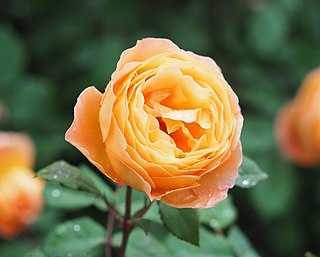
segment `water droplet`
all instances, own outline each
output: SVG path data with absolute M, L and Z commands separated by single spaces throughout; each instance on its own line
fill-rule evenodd
M 77 224 L 76 223 L 73 227 L 73 229 L 76 233 L 77 232 L 81 230 L 81 226 Z
M 72 257 L 74 255 L 72 253 L 68 253 L 67 255 L 68 257 Z
M 51 196 L 55 198 L 59 197 L 61 193 L 60 190 L 56 189 L 55 189 L 51 192 Z
M 58 175 L 54 174 L 53 177 L 53 179 L 58 179 Z
M 244 186 L 248 186 L 250 184 L 250 180 L 249 179 L 245 179 L 241 181 L 241 184 Z

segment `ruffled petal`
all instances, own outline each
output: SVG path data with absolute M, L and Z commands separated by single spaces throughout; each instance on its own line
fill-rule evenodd
M 123 68 L 127 63 L 134 62 L 142 62 L 153 56 L 167 52 L 173 52 L 179 50 L 179 49 L 174 43 L 167 39 L 149 38 L 147 38 L 142 40 L 138 40 L 136 45 L 133 47 L 124 51 L 121 55 L 120 59 L 117 65 L 117 70 L 119 70 Z
M 236 148 L 232 153 L 230 157 L 221 165 L 212 171 L 207 173 L 200 178 L 198 182 L 200 186 L 189 189 L 182 190 L 170 193 L 161 198 L 161 201 L 171 206 L 178 208 L 208 208 L 212 207 L 216 205 L 221 201 L 226 198 L 228 189 L 233 187 L 237 176 L 239 167 L 242 161 L 242 154 L 240 141 Z

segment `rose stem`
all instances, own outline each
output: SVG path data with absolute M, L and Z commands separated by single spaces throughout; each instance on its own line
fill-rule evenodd
M 113 228 L 115 217 L 114 213 L 113 212 L 109 212 L 107 224 L 107 228 L 106 243 L 106 257 L 112 257 L 111 249 L 112 243 L 112 236 Z
M 109 213 L 113 213 L 114 217 L 118 222 L 121 227 L 123 223 L 123 220 L 119 213 L 118 212 L 113 206 L 105 197 L 100 195 L 100 196 L 103 200 L 109 210 Z
M 124 257 L 128 240 L 131 227 L 129 223 L 130 222 L 131 208 L 131 195 L 132 191 L 131 187 L 127 186 L 126 197 L 126 203 L 125 216 L 123 226 L 123 236 L 122 243 L 120 251 L 119 257 Z

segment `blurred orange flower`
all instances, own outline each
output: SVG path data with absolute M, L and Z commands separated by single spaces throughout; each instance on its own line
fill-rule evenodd
M 75 109 L 75 119 L 66 134 L 66 140 L 76 147 L 103 173 L 116 182 L 128 185 L 135 189 L 146 193 L 151 200 L 160 200 L 169 205 L 180 208 L 206 208 L 214 206 L 226 197 L 228 189 L 234 185 L 242 158 L 240 135 L 243 121 L 237 97 L 224 78 L 220 69 L 213 60 L 178 48 L 174 43 L 166 39 L 147 38 L 137 42 L 136 46 L 123 52 L 111 80 L 103 94 L 93 87 L 86 88 L 79 97 Z
M 279 148 L 285 157 L 299 165 L 306 166 L 314 166 L 320 162 L 320 67 L 307 75 L 300 88 L 295 98 L 285 106 L 279 113 L 276 122 L 276 134 Z
M 35 178 L 35 175 L 31 168 L 34 161 L 34 149 L 31 140 L 26 136 L 22 134 L 5 132 L 0 132 L 0 236 L 6 239 L 9 239 L 16 236 L 35 220 L 41 209 L 43 201 L 42 197 L 43 183 L 40 179 Z

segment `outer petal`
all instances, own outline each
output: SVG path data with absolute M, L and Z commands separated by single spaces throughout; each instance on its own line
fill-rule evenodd
M 32 143 L 30 139 L 26 135 L 15 133 L 9 132 L 0 133 L 0 178 L 1 176 L 1 170 L 5 170 L 9 167 L 15 166 L 28 167 L 32 167 L 34 160 L 34 148 Z
M 200 186 L 194 188 L 177 191 L 164 196 L 161 200 L 162 201 L 167 204 L 177 208 L 208 208 L 212 207 L 216 205 L 221 201 L 226 198 L 228 189 L 233 187 L 236 178 L 238 174 L 238 170 L 240 165 L 242 161 L 242 153 L 240 141 L 237 146 L 229 158 L 220 166 L 214 170 L 205 174 L 205 175 L 200 178 L 199 182 Z
M 124 51 L 121 55 L 120 59 L 117 65 L 117 70 L 119 70 L 123 68 L 125 64 L 132 62 L 142 62 L 149 58 L 158 54 L 164 53 L 167 52 L 173 52 L 179 50 L 179 48 L 171 41 L 167 39 L 149 38 L 147 38 L 142 40 L 138 40 L 136 45 L 133 47 Z
M 122 181 L 113 170 L 110 164 L 105 148 L 100 127 L 99 117 L 100 103 L 103 95 L 94 87 L 90 87 L 81 92 L 74 110 L 74 120 L 67 132 L 66 131 L 65 139 L 81 151 L 89 160 L 92 163 L 102 172 L 113 180 L 119 183 L 123 183 Z
M 275 128 L 276 136 L 278 143 L 279 148 L 285 157 L 293 161 L 298 164 L 303 165 L 311 166 L 317 163 L 318 159 L 317 152 L 306 148 L 302 145 L 300 136 L 293 120 L 297 118 L 294 110 L 295 106 L 293 101 L 284 107 L 277 117 Z
M 210 71 L 214 71 L 218 74 L 220 75 L 221 71 L 220 67 L 219 67 L 213 59 L 209 57 L 199 55 L 189 51 L 186 53 L 192 58 L 203 64 L 205 68 L 209 70 Z

